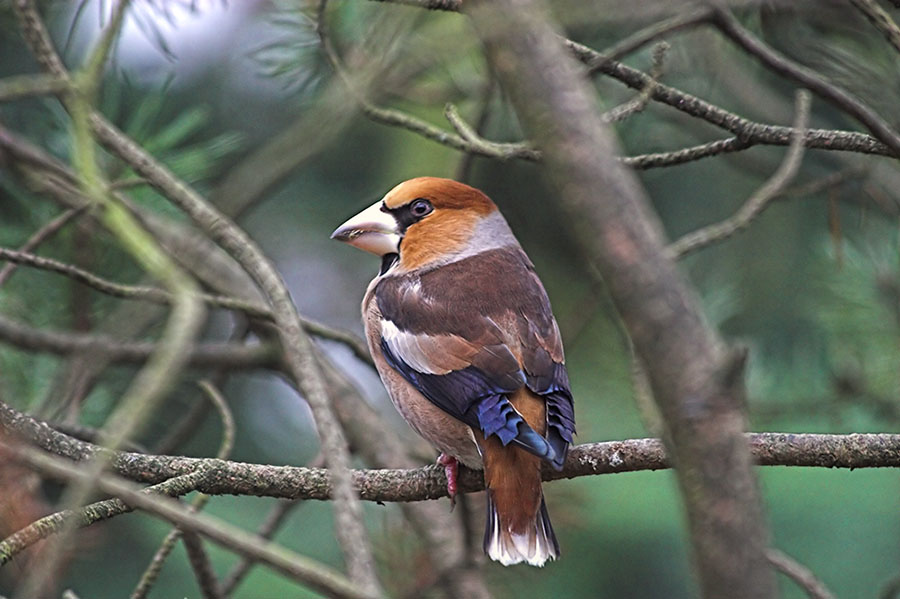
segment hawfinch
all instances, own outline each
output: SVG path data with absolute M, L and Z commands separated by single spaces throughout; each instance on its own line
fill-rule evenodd
M 457 460 L 469 468 L 483 469 L 487 495 L 487 513 L 484 549 L 490 558 L 507 565 L 525 562 L 538 567 L 560 555 L 541 490 L 541 461 L 561 470 L 575 430 L 573 405 L 560 335 L 547 295 L 531 263 L 494 203 L 481 191 L 451 180 L 423 176 L 397 185 L 381 200 L 341 225 L 331 237 L 382 257 L 380 272 L 368 286 L 362 306 L 367 341 L 379 374 L 394 404 L 412 428 L 443 453 L 438 462 L 447 466 L 449 495 L 455 495 Z

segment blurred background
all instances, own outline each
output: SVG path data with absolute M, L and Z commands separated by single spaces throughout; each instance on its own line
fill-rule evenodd
M 582 442 L 649 436 L 646 419 L 635 403 L 626 344 L 603 289 L 593 286 L 537 164 L 469 157 L 416 134 L 367 119 L 319 50 L 315 6 L 305 1 L 135 1 L 104 82 L 99 108 L 106 116 L 233 215 L 279 266 L 303 315 L 360 333 L 359 304 L 378 260 L 328 238 L 333 228 L 404 179 L 424 175 L 464 178 L 493 197 L 534 262 L 547 289 L 563 334 Z M 708 319 L 731 341 L 750 348 L 748 405 L 752 430 L 803 432 L 899 432 L 900 421 L 900 255 L 897 162 L 881 157 L 810 150 L 791 192 L 780 198 L 744 232 L 684 260 L 682 266 L 703 299 Z M 564 558 L 541 570 L 485 564 L 486 578 L 497 597 L 679 598 L 696 596 L 677 488 L 670 471 L 580 478 L 544 486 Z M 515 116 L 492 80 L 465 17 L 379 2 L 336 0 L 329 6 L 328 23 L 346 71 L 374 104 L 402 110 L 448 130 L 443 107 L 450 102 L 490 140 L 522 140 Z M 900 478 L 891 470 L 759 469 L 776 546 L 809 567 L 840 597 L 877 597 L 900 572 Z M 847 2 L 763 3 L 738 6 L 742 22 L 782 52 L 850 89 L 896 125 L 900 83 L 897 54 Z M 758 122 L 790 125 L 794 88 L 742 54 L 707 25 L 668 34 L 660 80 Z M 785 148 L 757 147 L 737 153 L 639 173 L 671 238 L 728 217 L 777 168 Z M 230 375 L 223 389 L 238 422 L 234 460 L 302 466 L 318 453 L 315 429 L 303 400 L 274 374 L 257 371 Z M 1 346 L 0 397 L 15 407 L 71 424 L 99 426 L 135 371 L 116 365 L 77 394 L 67 360 Z M 138 512 L 83 531 L 64 582 L 86 599 L 128 596 L 170 526 Z M 55 275 L 21 267 L 0 290 L 1 312 L 37 328 L 116 331 L 129 317 L 122 303 Z M 599 50 L 675 13 L 679 3 L 590 1 L 553 3 L 569 37 Z M 652 103 L 616 126 L 624 156 L 671 150 L 727 136 L 710 125 L 665 106 Z M 386 585 L 396 595 L 414 596 L 420 565 L 415 537 L 395 505 L 367 505 L 367 519 Z M 138 283 L 141 272 L 102 230 L 81 219 L 42 246 L 39 253 L 79 265 L 117 281 Z M 0 164 L 0 246 L 16 248 L 62 209 Z M 0 123 L 63 161 L 69 161 L 68 118 L 56 100 L 42 97 L 0 105 Z M 39 3 L 69 67 L 78 66 L 108 18 L 109 1 Z M 328 504 L 308 502 L 295 510 L 275 540 L 301 553 L 341 567 Z M 0 475 L 0 537 L 46 512 L 61 490 L 49 482 L 13 503 L 10 485 L 21 474 L 8 467 Z M 375 373 L 339 344 L 320 342 L 323 349 L 353 380 L 398 436 L 413 441 L 413 433 L 394 413 Z M 0 76 L 36 72 L 7 2 L 0 2 Z M 167 400 L 139 441 L 151 446 L 179 423 L 201 397 L 187 379 Z M 275 500 L 245 497 L 214 497 L 206 510 L 246 529 L 256 529 Z M 256 568 L 232 596 L 251 598 L 315 596 L 264 568 Z M 196 585 L 179 546 L 150 597 L 197 597 Z M 215 455 L 221 426 L 211 413 L 177 451 L 191 456 Z M 858 130 L 857 124 L 814 97 L 811 127 Z M 185 220 L 149 188 L 135 187 L 127 192 L 135 203 L 177 222 Z M 609 78 L 595 78 L 603 110 L 634 98 L 636 93 Z M 216 312 L 206 329 L 209 339 L 227 339 L 236 328 L 231 318 Z M 0 594 L 11 591 L 24 566 L 15 562 L 0 571 Z M 644 71 L 652 67 L 649 45 L 623 60 Z M 216 572 L 225 573 L 236 557 L 211 546 Z M 109 156 L 103 156 L 110 177 L 126 180 L 131 174 Z M 781 579 L 784 597 L 805 596 L 791 582 Z

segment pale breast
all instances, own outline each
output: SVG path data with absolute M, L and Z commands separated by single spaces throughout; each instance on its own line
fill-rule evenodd
M 373 282 L 366 294 L 362 308 L 367 341 L 378 372 L 396 409 L 416 432 L 443 453 L 454 456 L 468 468 L 482 469 L 482 461 L 469 426 L 454 418 L 436 406 L 423 396 L 384 360 L 380 345 L 382 316 L 374 299 Z

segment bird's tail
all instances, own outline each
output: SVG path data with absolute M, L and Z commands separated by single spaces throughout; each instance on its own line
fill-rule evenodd
M 560 555 L 560 549 L 550 521 L 545 502 L 541 495 L 539 510 L 535 517 L 522 525 L 518 526 L 497 509 L 497 505 L 494 500 L 492 490 L 487 490 L 487 516 L 484 541 L 484 551 L 492 560 L 497 561 L 506 566 L 524 562 L 534 566 L 542 566 L 549 560 L 556 560 Z

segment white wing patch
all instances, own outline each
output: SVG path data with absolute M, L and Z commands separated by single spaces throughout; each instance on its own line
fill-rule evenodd
M 477 352 L 475 345 L 456 335 L 439 335 L 417 334 L 401 330 L 389 319 L 381 319 L 381 335 L 392 353 L 416 371 L 425 374 L 445 375 L 455 370 L 460 370 L 470 365 L 471 359 Z

